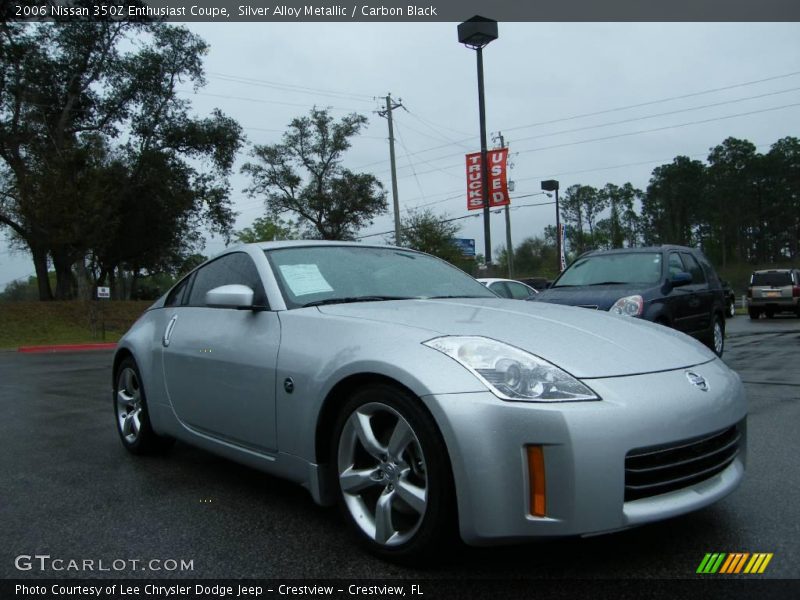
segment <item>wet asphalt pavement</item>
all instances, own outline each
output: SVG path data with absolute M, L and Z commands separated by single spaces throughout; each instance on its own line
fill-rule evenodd
M 748 471 L 741 489 L 711 508 L 665 522 L 610 535 L 484 549 L 454 548 L 441 564 L 425 569 L 394 566 L 364 554 L 352 539 L 335 509 L 318 508 L 302 488 L 179 443 L 167 456 L 142 458 L 130 456 L 117 440 L 110 399 L 110 352 L 27 355 L 0 351 L 0 483 L 0 577 L 71 577 L 336 578 L 656 578 L 692 577 L 705 552 L 772 552 L 774 556 L 764 577 L 800 578 L 800 434 L 800 319 L 751 320 L 740 316 L 729 321 L 725 362 L 740 373 L 747 389 L 750 413 Z M 124 569 L 90 573 L 33 569 L 23 572 L 14 567 L 17 555 L 47 554 L 54 558 L 103 561 L 126 560 Z M 169 559 L 192 561 L 192 569 L 163 570 Z M 142 570 L 142 564 L 159 559 L 160 571 Z

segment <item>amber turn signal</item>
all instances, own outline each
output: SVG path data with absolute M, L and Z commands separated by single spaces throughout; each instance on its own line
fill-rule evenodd
M 539 517 L 546 517 L 545 476 L 545 469 L 543 451 L 543 446 L 527 446 L 528 471 L 530 492 L 530 505 L 529 510 L 531 515 Z

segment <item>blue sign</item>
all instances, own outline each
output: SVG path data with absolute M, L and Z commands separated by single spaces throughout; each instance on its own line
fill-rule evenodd
M 453 242 L 460 250 L 462 255 L 468 257 L 475 257 L 475 239 L 453 238 Z

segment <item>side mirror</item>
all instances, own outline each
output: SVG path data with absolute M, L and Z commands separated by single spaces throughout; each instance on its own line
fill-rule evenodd
M 210 290 L 206 293 L 205 302 L 208 307 L 225 308 L 248 309 L 253 307 L 254 291 L 247 286 L 237 284 L 221 286 Z
M 672 287 L 678 287 L 687 285 L 692 283 L 693 278 L 691 274 L 686 272 L 679 272 L 672 275 L 671 279 L 671 283 Z

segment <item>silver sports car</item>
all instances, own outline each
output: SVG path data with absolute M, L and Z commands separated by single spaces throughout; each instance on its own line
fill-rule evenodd
M 712 504 L 736 488 L 744 474 L 746 442 L 746 403 L 741 382 L 710 350 L 684 334 L 647 322 L 579 308 L 501 299 L 465 273 L 430 255 L 393 247 L 306 241 L 234 246 L 196 269 L 156 302 L 120 341 L 113 363 L 114 409 L 122 444 L 135 454 L 161 450 L 177 439 L 304 485 L 319 504 L 337 504 L 366 546 L 383 556 L 404 559 L 427 555 L 454 534 L 471 544 L 607 532 L 679 515 Z

